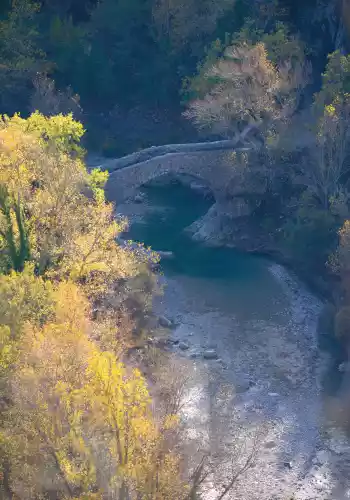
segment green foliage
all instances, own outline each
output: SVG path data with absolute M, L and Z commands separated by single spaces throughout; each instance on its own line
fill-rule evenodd
M 227 22 L 231 27 L 236 1 L 222 0 L 217 2 L 192 0 L 187 1 L 179 0 L 172 2 L 149 0 L 116 1 L 112 0 L 62 0 L 34 1 L 16 0 L 8 11 L 7 16 L 0 24 L 0 51 L 3 71 L 2 87 L 3 111 L 11 114 L 19 109 L 24 113 L 28 108 L 32 83 L 39 73 L 55 79 L 59 91 L 68 87 L 80 96 L 83 108 L 94 114 L 101 111 L 108 112 L 112 106 L 118 105 L 128 109 L 141 106 L 175 106 L 183 76 L 191 73 L 204 54 L 205 47 L 215 37 L 224 33 L 217 23 L 227 17 Z M 13 99 L 20 94 L 21 100 L 19 105 Z M 153 85 L 157 81 L 162 81 L 162 85 Z
M 109 174 L 108 171 L 102 171 L 98 168 L 93 169 L 89 176 L 88 182 L 94 194 L 96 201 L 100 203 L 105 201 L 104 187 L 108 179 Z
M 328 61 L 326 69 L 323 75 L 322 88 L 320 92 L 315 97 L 315 103 L 318 109 L 323 109 L 324 106 L 332 103 L 336 99 L 341 97 L 345 94 L 350 94 L 350 55 L 344 55 L 339 52 L 341 51 L 336 51 L 328 56 Z
M 6 19 L 0 21 L 0 77 L 1 95 L 0 100 L 2 112 L 8 112 L 12 113 L 17 109 L 26 109 L 26 103 L 29 95 L 28 90 L 31 80 L 37 72 L 47 71 L 49 67 L 47 64 L 45 54 L 39 45 L 39 35 L 37 22 L 38 4 L 30 0 L 13 0 L 11 9 Z
M 284 25 L 276 23 L 275 31 L 265 33 L 248 20 L 239 33 L 231 37 L 227 37 L 224 44 L 218 42 L 212 46 L 203 64 L 198 67 L 198 74 L 185 83 L 186 99 L 190 101 L 184 115 L 194 123 L 198 129 L 228 137 L 236 135 L 244 129 L 248 132 L 254 129 L 266 137 L 266 143 L 272 137 L 276 137 L 297 110 L 304 90 L 310 79 L 311 69 L 306 57 L 305 47 L 296 37 L 292 36 Z
M 306 46 L 301 40 L 301 39 L 291 33 L 287 25 L 281 22 L 278 22 L 274 31 L 267 33 L 261 35 L 261 40 L 265 45 L 267 49 L 269 59 L 275 64 L 281 64 L 287 61 L 290 61 L 292 65 L 303 60 L 308 53 Z
M 54 72 L 55 80 L 59 86 L 64 88 L 69 86 L 85 98 L 88 94 L 88 90 L 92 75 L 88 75 L 89 63 L 87 29 L 86 25 L 74 24 L 72 18 L 55 15 L 48 17 L 43 11 L 42 15 L 45 23 L 49 24 L 47 33 L 45 35 L 45 43 L 46 49 L 51 55 L 55 70 Z M 94 89 L 90 88 L 91 94 Z
M 183 80 L 181 93 L 183 100 L 183 104 L 187 104 L 193 99 L 198 98 L 202 98 L 211 90 L 214 85 L 218 83 L 218 79 L 212 75 L 208 75 L 208 72 L 218 60 L 219 58 L 223 57 L 224 52 L 229 44 L 229 35 L 227 34 L 223 43 L 219 38 L 213 41 L 209 47 L 205 51 L 205 56 L 203 61 L 197 65 L 197 73 L 192 77 L 187 77 Z
M 16 200 L 9 193 L 5 185 L 0 185 L 0 249 L 1 255 L 0 260 L 0 264 L 3 270 L 12 269 L 19 271 L 23 270 L 24 264 L 30 257 L 30 253 L 28 235 L 27 229 L 20 198 Z
M 288 219 L 283 229 L 282 238 L 282 242 L 287 252 L 292 254 L 301 264 L 305 264 L 311 266 L 316 269 L 323 269 L 328 260 L 328 256 L 335 250 L 337 231 L 341 223 L 337 217 L 327 210 L 323 209 L 319 206 L 311 199 L 306 194 L 299 202 L 299 207 L 293 217 Z
M 272 26 L 266 31 L 259 27 L 259 19 L 247 19 L 242 27 L 240 31 L 232 34 L 230 44 L 235 44 L 246 43 L 253 45 L 259 43 L 263 43 L 266 47 L 269 59 L 273 64 L 279 64 L 287 60 L 294 62 L 302 60 L 305 56 L 306 52 L 306 48 L 301 40 L 291 33 L 289 26 L 283 22 L 275 19 Z
M 46 117 L 37 111 L 29 116 L 26 120 L 22 119 L 17 114 L 12 120 L 12 122 L 16 121 L 23 131 L 37 135 L 41 140 L 41 144 L 49 147 L 53 145 L 59 152 L 76 156 L 82 157 L 84 152 L 79 143 L 85 131 L 82 124 L 74 119 L 71 113 L 65 116 L 61 114 L 54 116 Z

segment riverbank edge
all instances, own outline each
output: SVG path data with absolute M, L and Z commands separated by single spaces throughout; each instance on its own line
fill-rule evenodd
M 257 230 L 254 214 L 247 217 L 239 217 L 230 220 L 229 225 L 227 223 L 227 215 L 218 213 L 220 221 L 216 223 L 216 227 L 222 228 L 210 233 L 210 237 L 206 237 L 206 230 L 204 226 L 208 224 L 208 220 L 204 220 L 211 210 L 209 209 L 208 213 L 203 217 L 193 222 L 189 227 L 185 228 L 185 232 L 193 239 L 204 245 L 211 247 L 222 247 L 233 248 L 241 252 L 247 253 L 263 257 L 274 263 L 280 264 L 293 274 L 309 288 L 312 293 L 316 296 L 324 303 L 329 303 L 335 306 L 335 290 L 337 282 L 336 278 L 327 271 L 326 267 L 315 277 L 315 270 L 310 270 L 309 266 L 307 262 L 302 262 L 290 253 L 278 243 L 277 231 L 270 233 L 266 236 L 263 230 Z

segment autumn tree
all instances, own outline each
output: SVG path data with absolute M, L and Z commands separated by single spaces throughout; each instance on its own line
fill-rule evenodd
M 50 116 L 57 115 L 61 113 L 65 115 L 72 113 L 75 119 L 79 119 L 82 114 L 82 109 L 79 103 L 79 96 L 73 93 L 72 89 L 68 88 L 64 91 L 57 89 L 54 81 L 43 74 L 39 74 L 34 78 L 33 83 L 34 90 L 30 98 L 29 106 L 29 111 L 32 112 L 38 111 L 45 116 Z
M 306 61 L 304 50 L 281 28 L 275 34 L 265 35 L 260 31 L 252 33 L 251 40 L 244 40 L 238 35 L 233 40 L 233 44 L 226 47 L 215 62 L 205 61 L 193 83 L 198 85 L 198 80 L 204 80 L 206 93 L 190 102 L 189 108 L 185 115 L 190 119 L 200 128 L 228 137 L 234 136 L 240 131 L 244 130 L 244 137 L 253 129 L 259 129 L 267 136 L 273 134 L 278 125 L 284 123 L 293 115 L 299 104 L 300 97 L 305 86 L 309 82 L 310 68 Z M 287 51 L 283 52 L 283 46 L 282 42 L 296 48 L 294 53 Z
M 177 423 L 177 418 L 169 416 L 162 422 L 157 422 L 153 417 L 146 383 L 138 370 L 128 369 L 110 352 L 101 350 L 93 338 L 96 320 L 92 318 L 90 304 L 79 287 L 71 282 L 62 282 L 54 286 L 33 275 L 29 267 L 24 273 L 13 273 L 0 279 L 2 289 L 0 315 L 0 325 L 8 329 L 11 341 L 0 351 L 1 368 L 7 372 L 8 385 L 7 402 L 2 421 L 2 465 L 7 471 L 7 482 L 12 493 L 22 498 L 37 498 L 52 491 L 59 498 L 73 498 L 80 495 L 116 492 L 119 498 L 163 499 L 168 498 L 184 498 L 186 488 L 180 477 L 180 459 L 169 447 L 168 435 Z M 9 312 L 4 306 L 11 303 Z M 12 357 L 7 356 L 12 351 Z
M 303 181 L 309 191 L 315 198 L 323 209 L 336 211 L 342 218 L 347 216 L 347 192 L 345 188 L 346 175 L 348 171 L 350 137 L 349 120 L 349 103 L 350 61 L 348 57 L 342 55 L 337 51 L 329 56 L 326 70 L 323 76 L 322 88 L 315 96 L 312 112 L 314 122 L 313 129 L 317 139 L 310 146 L 310 154 L 305 157 L 303 168 Z
M 3 119 L 0 129 L 0 182 L 14 206 L 1 205 L 2 256 L 5 267 L 19 268 L 16 262 L 11 261 L 13 238 L 17 253 L 22 251 L 21 260 L 29 259 L 33 261 L 38 273 L 52 279 L 70 279 L 83 285 L 90 296 L 96 299 L 110 293 L 115 295 L 116 282 L 137 277 L 140 273 L 147 274 L 149 256 L 140 251 L 120 246 L 116 242 L 117 235 L 125 229 L 125 221 L 115 219 L 112 205 L 105 202 L 103 187 L 108 174 L 97 171 L 88 173 L 82 161 L 82 150 L 78 142 L 84 131 L 80 123 L 74 121 L 71 115 L 46 118 L 36 112 L 26 120 L 17 116 Z M 17 218 L 8 214 L 8 210 L 20 214 Z
M 344 177 L 348 170 L 348 160 L 350 141 L 350 129 L 349 125 L 350 111 L 349 95 L 344 95 L 335 98 L 331 104 L 324 107 L 323 115 L 319 118 L 315 143 L 311 150 L 311 157 L 305 158 L 304 173 L 303 180 L 307 186 L 309 191 L 319 202 L 322 208 L 327 210 L 331 209 L 335 210 L 342 216 L 346 215 L 347 194 L 344 188 Z
M 142 310 L 152 293 L 152 286 L 146 284 L 146 276 L 151 276 L 148 265 L 151 253 L 143 251 L 141 246 L 134 249 L 116 244 L 116 238 L 126 223 L 114 219 L 113 207 L 105 201 L 103 188 L 108 175 L 98 170 L 88 173 L 82 161 L 83 153 L 79 143 L 84 128 L 70 116 L 45 117 L 37 113 L 26 119 L 4 117 L 0 129 L 0 184 L 4 190 L 4 203 L 0 204 L 1 216 L 3 274 L 0 278 L 0 400 L 5 409 L 0 445 L 3 453 L 2 467 L 8 491 L 22 498 L 37 498 L 54 491 L 59 498 L 99 498 L 100 491 L 114 491 L 120 498 L 132 496 L 143 499 L 183 498 L 185 486 L 179 473 L 181 460 L 170 448 L 170 436 L 177 424 L 175 416 L 156 421 L 152 414 L 146 382 L 138 371 L 126 368 L 119 358 L 139 331 L 133 315 L 137 299 Z M 22 247 L 22 228 L 28 250 L 19 267 L 15 258 Z

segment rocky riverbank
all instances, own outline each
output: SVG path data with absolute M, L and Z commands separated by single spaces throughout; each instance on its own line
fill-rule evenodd
M 260 264 L 251 256 L 251 265 L 242 261 L 235 268 L 233 281 L 208 276 L 208 269 L 203 268 L 203 275 L 194 273 L 190 265 L 187 271 L 164 273 L 165 292 L 155 305 L 156 313 L 161 317 L 164 325 L 170 318 L 169 329 L 172 355 L 178 360 L 183 360 L 191 374 L 191 383 L 182 415 L 187 426 L 189 457 L 199 448 L 208 448 L 213 452 L 215 473 L 206 483 L 204 499 L 214 500 L 257 441 L 258 445 L 253 467 L 241 478 L 226 498 L 233 500 L 287 500 L 293 496 L 298 500 L 342 500 L 350 497 L 350 487 L 348 467 L 350 463 L 350 447 L 346 437 L 336 430 L 327 419 L 325 409 L 333 401 L 323 393 L 322 381 L 328 370 L 330 358 L 318 348 L 317 324 L 322 304 L 291 274 L 279 265 L 267 261 Z M 170 207 L 154 205 L 143 194 L 143 199 L 120 207 L 120 211 L 147 230 L 147 224 L 156 224 L 157 232 L 162 232 L 162 221 L 169 213 Z M 219 264 L 211 260 L 209 264 L 215 269 Z M 172 266 L 176 264 L 177 254 L 175 250 Z M 214 260 L 216 250 L 210 254 Z M 232 259 L 241 258 L 233 254 Z
M 316 328 L 321 303 L 316 299 L 279 265 L 271 264 L 269 270 L 281 287 L 282 298 L 275 297 L 276 302 L 262 319 L 240 316 L 230 304 L 229 290 L 211 282 L 185 277 L 166 278 L 165 294 L 157 305 L 157 312 L 173 319 L 178 326 L 171 331 L 174 356 L 190 360 L 193 380 L 183 412 L 188 428 L 188 436 L 196 445 L 207 446 L 217 454 L 216 472 L 206 484 L 205 499 L 215 499 L 232 473 L 231 458 L 235 458 L 234 471 L 252 449 L 258 435 L 258 447 L 253 466 L 240 480 L 227 497 L 232 500 L 285 500 L 293 497 L 298 500 L 346 499 L 350 493 L 350 485 L 347 481 L 350 447 L 345 437 L 327 425 L 324 413 L 325 401 L 322 396 L 322 381 L 329 359 L 318 350 Z M 214 353 L 213 359 L 207 359 L 207 352 Z

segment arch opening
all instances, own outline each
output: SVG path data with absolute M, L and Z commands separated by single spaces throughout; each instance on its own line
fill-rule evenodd
M 215 204 L 215 195 L 209 183 L 203 178 L 199 176 L 185 173 L 171 173 L 164 173 L 154 177 L 141 185 L 141 189 L 164 188 L 169 189 L 181 186 L 190 189 L 194 195 L 198 195 Z

